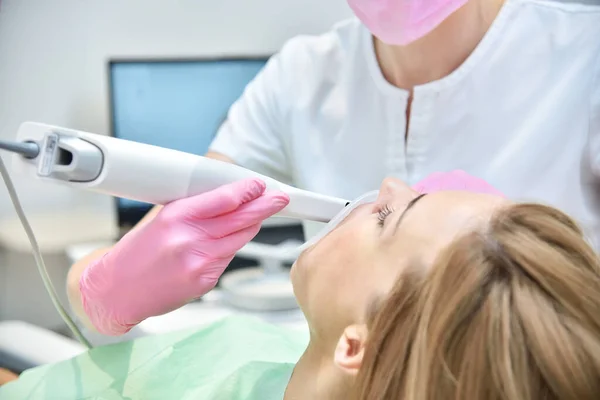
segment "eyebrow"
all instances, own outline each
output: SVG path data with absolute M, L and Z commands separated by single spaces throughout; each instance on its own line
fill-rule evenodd
M 426 196 L 426 192 L 418 196 L 410 201 L 400 216 L 396 224 L 393 234 L 394 236 L 406 214 L 419 200 Z

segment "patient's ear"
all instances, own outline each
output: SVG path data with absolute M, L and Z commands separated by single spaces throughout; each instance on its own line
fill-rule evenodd
M 335 365 L 346 373 L 354 376 L 357 375 L 362 363 L 367 342 L 368 330 L 366 325 L 351 325 L 345 329 L 337 344 L 334 356 L 334 361 Z

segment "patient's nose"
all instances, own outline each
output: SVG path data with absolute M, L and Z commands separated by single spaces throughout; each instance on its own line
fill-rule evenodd
M 379 203 L 385 203 L 396 202 L 409 201 L 418 194 L 407 184 L 398 178 L 385 178 L 381 185 L 379 195 L 377 201 Z

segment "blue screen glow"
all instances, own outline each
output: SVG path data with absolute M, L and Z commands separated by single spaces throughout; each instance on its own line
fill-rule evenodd
M 241 95 L 246 86 L 265 65 L 266 60 L 240 60 L 185 61 L 179 62 L 112 62 L 110 68 L 111 104 L 113 119 L 113 133 L 115 137 L 202 155 L 206 152 L 219 127 L 225 119 L 229 108 Z M 119 208 L 147 206 L 133 201 L 119 199 Z

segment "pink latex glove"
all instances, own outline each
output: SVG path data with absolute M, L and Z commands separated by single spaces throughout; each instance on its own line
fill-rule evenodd
M 505 197 L 501 192 L 497 190 L 485 181 L 479 178 L 474 177 L 461 170 L 456 170 L 451 172 L 445 173 L 438 172 L 430 175 L 412 187 L 415 190 L 420 193 L 434 193 L 440 191 L 467 191 L 476 193 L 489 194 Z
M 259 231 L 262 221 L 283 209 L 289 202 L 288 196 L 280 192 L 265 192 L 265 184 L 259 180 L 245 180 L 221 187 L 213 191 L 189 198 L 176 201 L 165 206 L 153 220 L 132 230 L 107 254 L 86 268 L 80 280 L 80 290 L 84 310 L 92 323 L 100 333 L 107 335 L 122 335 L 147 318 L 167 313 L 203 296 L 213 288 L 237 251 L 254 238 Z

